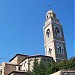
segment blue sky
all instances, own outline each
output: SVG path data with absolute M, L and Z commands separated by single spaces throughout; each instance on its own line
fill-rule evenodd
M 49 9 L 48 5 L 51 4 L 51 8 L 56 14 L 58 19 L 60 19 L 60 21 L 63 27 L 67 50 L 68 58 L 72 58 L 70 57 L 74 56 L 74 47 L 75 49 L 74 42 L 74 1 L 72 0 L 58 0 L 60 1 L 56 0 L 0 0 L 0 63 L 3 62 L 7 61 L 8 62 L 14 55 L 18 53 L 23 54 L 31 55 L 40 54 L 44 54 L 44 45 L 43 28 L 45 20 L 46 13 Z

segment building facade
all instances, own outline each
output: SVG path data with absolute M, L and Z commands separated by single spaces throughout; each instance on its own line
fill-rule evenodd
M 42 55 L 37 55 L 31 56 L 20 54 L 18 54 L 14 56 L 9 62 L 10 63 L 3 62 L 1 66 L 1 75 L 21 75 L 19 74 L 23 75 L 26 74 L 27 75 L 28 70 L 29 71 L 32 71 L 33 69 L 35 58 L 38 62 L 39 65 L 42 60 L 44 62 L 42 63 L 51 62 L 53 61 L 53 58 L 48 56 Z

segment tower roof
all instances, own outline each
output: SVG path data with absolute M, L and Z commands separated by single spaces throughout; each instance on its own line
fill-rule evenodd
M 56 17 L 56 15 L 53 10 L 49 10 L 46 14 L 46 19 L 49 19 L 51 17 Z
M 49 10 L 46 14 L 55 14 L 53 10 Z

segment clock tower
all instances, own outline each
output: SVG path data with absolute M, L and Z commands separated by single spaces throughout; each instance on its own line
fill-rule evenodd
M 52 11 L 54 10 L 50 10 L 46 13 L 46 17 L 45 26 L 43 27 L 44 33 L 44 40 L 45 54 L 46 56 L 50 56 L 54 58 L 53 59 L 57 62 L 61 60 L 67 59 L 66 47 L 64 37 L 62 25 L 60 24 L 59 19 L 56 18 L 56 14 Z

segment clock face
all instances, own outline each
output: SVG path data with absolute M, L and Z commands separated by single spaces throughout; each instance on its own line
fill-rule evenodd
M 59 27 L 55 27 L 55 35 L 61 37 L 61 31 Z
M 46 34 L 49 39 L 50 36 L 50 29 L 47 29 Z

